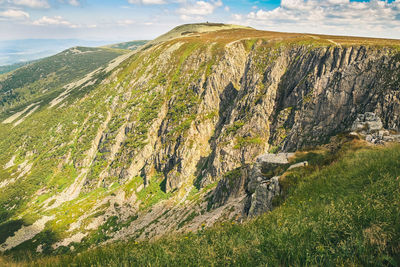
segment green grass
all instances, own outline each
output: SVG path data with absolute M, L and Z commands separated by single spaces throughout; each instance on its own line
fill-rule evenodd
M 236 138 L 236 143 L 234 147 L 234 149 L 240 149 L 247 146 L 255 145 L 259 145 L 263 143 L 264 142 L 263 139 L 262 139 L 258 137 L 240 137 Z
M 13 109 L 21 110 L 26 104 L 38 101 L 47 102 L 54 92 L 59 92 L 64 85 L 83 77 L 87 74 L 112 60 L 116 57 L 126 52 L 114 49 L 104 48 L 97 48 L 77 47 L 82 52 L 91 52 L 74 54 L 67 50 L 53 56 L 36 61 L 23 68 L 17 69 L 0 82 L 0 110 L 9 112 L 11 114 L 16 111 Z M 42 91 L 46 88 L 48 91 Z
M 195 266 L 229 265 L 250 266 L 260 265 L 279 266 L 311 266 L 334 266 L 338 265 L 353 266 L 399 266 L 400 259 L 400 144 L 382 148 L 363 148 L 355 151 L 351 149 L 342 152 L 342 158 L 327 166 L 319 168 L 301 178 L 283 204 L 271 212 L 243 224 L 227 223 L 194 233 L 183 234 L 166 237 L 154 242 L 131 242 L 114 244 L 77 254 L 39 258 L 25 264 L 32 266 Z
M 135 50 L 141 46 L 146 44 L 149 41 L 145 40 L 139 40 L 137 41 L 133 41 L 120 43 L 104 46 L 108 48 L 120 49 L 124 49 Z
M 226 128 L 225 134 L 228 135 L 232 134 L 235 135 L 240 128 L 244 125 L 244 122 L 240 121 L 235 121 L 234 123 Z
M 268 40 L 282 35 L 250 30 L 235 30 L 185 38 L 184 44 L 174 52 L 169 63 L 163 66 L 159 58 L 167 44 L 135 54 L 125 61 L 114 74 L 98 73 L 96 85 L 74 89 L 58 108 L 47 109 L 45 104 L 60 94 L 62 86 L 83 76 L 123 52 L 104 49 L 96 52 L 70 55 L 60 54 L 11 73 L 1 82 L 3 93 L 0 98 L 0 118 L 4 119 L 32 102 L 41 101 L 41 107 L 18 126 L 0 124 L 0 167 L 4 165 L 16 154 L 16 165 L 7 169 L 0 168 L 0 181 L 7 180 L 26 159 L 33 164 L 32 170 L 23 178 L 0 190 L 0 237 L 3 241 L 23 225 L 30 225 L 43 215 L 56 215 L 56 219 L 47 224 L 45 230 L 32 241 L 27 241 L 9 253 L 15 255 L 35 250 L 38 244 L 45 244 L 45 253 L 53 253 L 50 245 L 71 235 L 67 231 L 72 223 L 89 212 L 89 217 L 83 220 L 81 231 L 95 217 L 105 213 L 109 202 L 92 211 L 94 203 L 123 189 L 130 197 L 144 181 L 142 177 L 127 178 L 124 173 L 145 148 L 153 146 L 150 134 L 155 133 L 153 125 L 162 114 L 163 118 L 163 133 L 167 138 L 161 141 L 162 149 L 169 150 L 178 144 L 190 147 L 198 141 L 189 135 L 204 119 L 217 124 L 219 117 L 219 109 L 200 110 L 204 86 L 199 81 L 215 74 L 213 66 L 223 59 L 225 44 L 242 37 L 247 49 L 253 54 L 260 76 L 286 46 L 298 46 L 309 38 L 291 36 L 281 42 Z M 70 262 L 80 265 L 102 265 L 103 261 L 112 265 L 136 264 L 141 265 L 183 265 L 187 263 L 205 265 L 242 264 L 246 261 L 254 265 L 264 263 L 290 265 L 347 263 L 368 264 L 373 260 L 383 264 L 382 257 L 389 261 L 396 260 L 398 228 L 392 229 L 397 221 L 378 208 L 375 217 L 382 214 L 383 219 L 368 226 L 358 223 L 348 231 L 345 223 L 353 225 L 352 221 L 335 217 L 340 224 L 338 229 L 346 232 L 330 243 L 317 239 L 321 227 L 325 227 L 319 218 L 333 213 L 326 210 L 325 196 L 338 195 L 331 201 L 338 214 L 345 214 L 343 203 L 349 204 L 348 196 L 357 197 L 360 192 L 374 190 L 369 184 L 352 188 L 350 181 L 361 181 L 357 174 L 353 177 L 345 171 L 334 177 L 335 168 L 347 170 L 340 161 L 329 167 L 338 157 L 330 157 L 327 151 L 309 153 L 299 154 L 296 161 L 307 160 L 311 166 L 290 171 L 280 180 L 285 193 L 274 202 L 282 206 L 270 214 L 240 226 L 220 226 L 193 234 L 164 238 L 154 243 L 123 243 L 88 252 L 87 248 L 110 238 L 113 231 L 127 225 L 136 215 L 124 221 L 109 216 L 106 223 L 74 247 L 83 254 L 46 258 L 37 261 L 37 265 L 65 265 Z M 48 212 L 39 211 L 39 207 L 46 199 L 68 187 L 81 172 L 81 165 L 109 111 L 111 115 L 110 123 L 105 127 L 97 153 L 90 167 L 85 185 L 79 197 Z M 235 149 L 254 148 L 265 143 L 263 132 L 259 132 L 243 137 L 246 124 L 253 114 L 246 109 L 239 109 L 240 116 L 221 133 L 235 141 Z M 150 210 L 154 204 L 179 194 L 167 194 L 162 190 L 164 177 L 155 174 L 148 186 L 136 194 L 142 211 Z M 377 235 L 388 240 L 375 256 L 356 234 L 361 231 L 372 236 Z M 198 203 L 208 196 L 216 182 L 204 188 L 193 188 L 187 200 Z M 120 130 L 125 131 L 126 137 L 111 163 L 110 150 Z M 256 106 L 266 93 L 267 83 L 258 83 L 254 100 Z M 355 159 L 359 152 L 349 151 L 344 162 L 350 162 L 358 168 L 364 161 Z M 396 165 L 396 154 L 387 149 L 394 156 L 389 163 L 380 158 L 377 166 L 385 166 L 382 173 Z M 163 157 L 157 169 L 149 169 L 148 178 L 153 172 L 165 170 L 172 152 Z M 216 39 L 209 55 L 195 68 L 191 67 Z M 286 137 L 287 129 L 282 126 L 278 130 L 278 142 L 272 144 L 279 150 L 280 141 Z M 178 218 L 183 228 L 195 215 L 192 210 L 186 213 L 185 218 Z M 332 192 L 316 201 L 318 192 L 329 187 Z M 239 176 L 238 170 L 227 174 L 230 183 Z M 378 204 L 398 214 L 387 200 Z M 374 206 L 362 198 L 352 201 L 361 205 Z M 349 247 L 346 253 L 336 250 L 342 243 Z M 277 217 L 287 221 L 286 229 L 277 222 Z M 393 185 L 383 188 L 395 197 Z M 103 183 L 97 177 L 104 171 L 107 175 Z M 392 88 L 398 83 L 397 79 L 387 84 Z M 319 232 L 314 233 L 307 224 L 313 225 Z M 317 47 L 332 43 L 322 40 Z M 366 150 L 366 154 L 382 153 L 378 151 Z M 358 209 L 350 207 L 348 211 L 357 214 Z M 303 246 L 302 242 L 310 242 L 310 247 Z M 388 177 L 395 177 L 393 172 L 387 172 Z M 44 94 L 41 88 L 50 88 Z M 146 84 L 136 83 L 146 79 Z M 17 89 L 8 94 L 11 87 Z M 6 265 L 0 257 L 0 265 Z M 386 177 L 377 177 L 380 182 Z M 369 212 L 362 207 L 360 212 Z M 307 204 L 304 211 L 302 202 Z M 83 53 L 87 48 L 80 48 Z
M 141 201 L 141 209 L 145 209 L 148 208 L 162 200 L 167 199 L 173 194 L 169 193 L 165 193 L 163 190 L 162 185 L 164 179 L 163 174 L 159 173 L 150 178 L 149 185 L 139 192 L 137 194 L 138 199 Z

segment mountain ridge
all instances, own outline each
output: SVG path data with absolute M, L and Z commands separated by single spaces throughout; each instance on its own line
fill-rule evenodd
M 245 28 L 194 33 L 158 43 L 115 57 L 97 72 L 95 68 L 62 87 L 21 122 L 13 127 L 9 124 L 0 125 L 1 148 L 0 163 L 1 202 L 0 225 L 3 249 L 14 252 L 29 250 L 39 253 L 56 253 L 129 238 L 140 240 L 154 239 L 166 233 L 176 233 L 199 230 L 227 220 L 238 222 L 246 219 L 250 209 L 256 215 L 276 207 L 270 203 L 282 190 L 271 187 L 278 182 L 283 189 L 285 184 L 277 178 L 284 170 L 267 164 L 254 168 L 261 154 L 268 158 L 279 152 L 292 152 L 330 142 L 337 135 L 347 132 L 359 115 L 372 112 L 382 120 L 382 130 L 399 131 L 400 121 L 399 86 L 400 82 L 399 41 L 378 39 L 268 32 Z M 43 226 L 34 238 L 17 240 L 31 224 Z

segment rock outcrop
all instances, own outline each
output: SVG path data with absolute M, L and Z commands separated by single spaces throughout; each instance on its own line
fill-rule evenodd
M 42 231 L 53 230 L 68 241 L 87 234 L 82 243 L 96 233 L 104 239 L 134 236 L 145 239 L 168 232 L 198 229 L 202 224 L 243 215 L 253 216 L 273 209 L 273 199 L 280 194 L 279 176 L 289 165 L 290 152 L 328 142 L 331 137 L 353 127 L 373 143 L 394 140 L 400 127 L 400 53 L 396 46 L 382 45 L 381 40 L 344 39 L 322 36 L 315 38 L 302 34 L 274 33 L 239 27 L 216 32 L 214 24 L 213 29 L 183 34 L 186 28 L 180 28 L 167 38 L 120 57 L 109 63 L 108 67 L 89 72 L 83 80 L 74 81 L 43 98 L 40 107 L 13 128 L 11 124 L 0 124 L 2 136 L 0 162 L 0 205 L 14 210 L 0 210 L 0 224 L 36 210 L 35 218 L 55 215 Z M 17 168 L 25 161 L 33 165 L 18 179 Z M 73 232 L 66 234 L 64 222 L 75 222 Z M 16 110 L 2 117 L 9 118 L 16 114 Z M 305 162 L 294 167 L 306 166 Z
M 396 131 L 392 130 L 388 130 L 384 128 L 381 120 L 375 113 L 369 112 L 364 113 L 366 114 L 358 114 L 356 119 L 353 123 L 351 127 L 351 131 L 356 132 L 354 133 L 360 135 L 368 142 L 375 144 L 383 144 L 387 142 L 400 142 L 400 133 Z
M 273 207 L 272 202 L 273 198 L 280 194 L 279 176 L 272 176 L 274 175 L 273 171 L 280 165 L 288 165 L 289 163 L 288 159 L 294 155 L 291 153 L 284 153 L 272 154 L 268 153 L 258 157 L 249 174 L 249 181 L 246 188 L 247 200 L 243 210 L 245 214 L 251 217 L 272 210 Z

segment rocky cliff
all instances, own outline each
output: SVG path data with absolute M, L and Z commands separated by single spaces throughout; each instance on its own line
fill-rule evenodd
M 146 47 L 112 62 L 107 67 L 87 76 L 84 81 L 65 85 L 65 91 L 55 97 L 56 101 L 40 103 L 40 108 L 15 127 L 3 121 L 1 132 L 3 152 L 0 159 L 4 167 L 1 173 L 0 188 L 4 193 L 1 223 L 11 222 L 18 225 L 15 230 L 46 218 L 38 238 L 1 239 L 4 249 L 29 244 L 41 251 L 67 247 L 80 242 L 87 244 L 130 237 L 147 238 L 161 235 L 171 231 L 188 231 L 211 225 L 217 221 L 258 214 L 273 208 L 260 202 L 274 198 L 280 191 L 278 177 L 261 175 L 267 172 L 262 155 L 271 152 L 290 152 L 324 143 L 336 134 L 349 130 L 360 113 L 372 112 L 381 119 L 385 130 L 400 131 L 400 42 L 387 40 L 277 33 L 238 28 L 200 33 L 191 33 Z M 23 193 L 15 189 L 28 184 Z M 8 199 L 18 199 L 15 203 Z

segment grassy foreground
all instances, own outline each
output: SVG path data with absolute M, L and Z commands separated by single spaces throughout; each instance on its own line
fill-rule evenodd
M 310 265 L 331 266 L 335 265 L 354 266 L 400 266 L 400 144 L 394 144 L 386 147 L 369 147 L 358 149 L 345 149 L 340 159 L 325 167 L 314 167 L 293 186 L 283 204 L 271 212 L 243 224 L 226 223 L 195 233 L 166 237 L 154 242 L 131 242 L 114 244 L 76 254 L 43 257 L 39 258 L 27 256 L 0 256 L 0 265 L 15 266 L 180 266 L 199 266 L 228 265 L 251 266 L 263 265 L 276 266 L 299 265 L 304 266 Z

